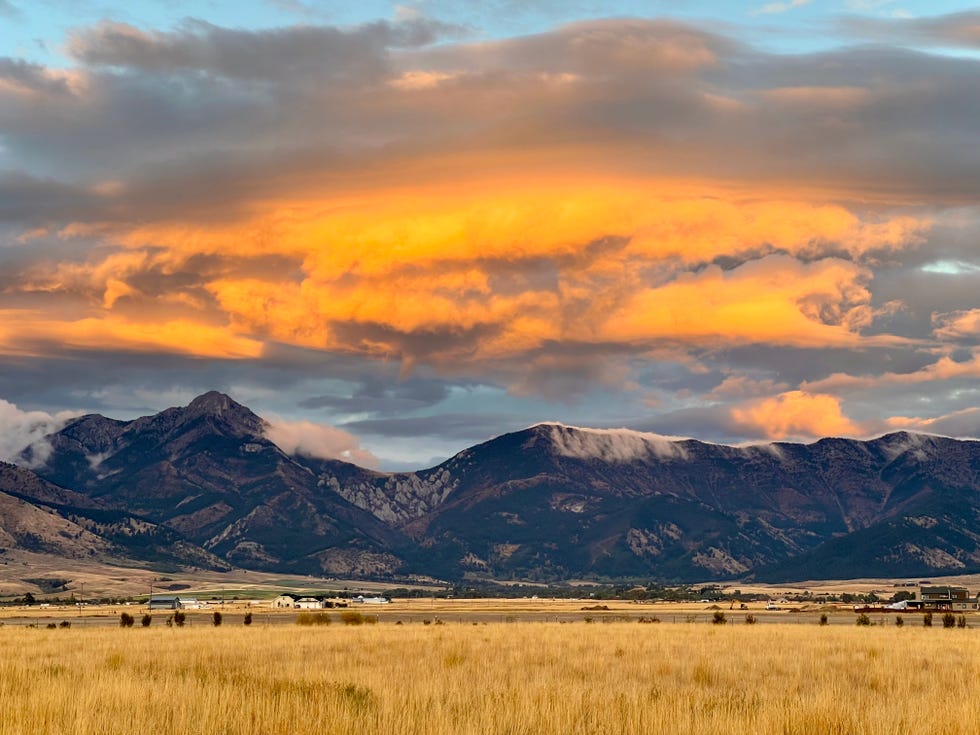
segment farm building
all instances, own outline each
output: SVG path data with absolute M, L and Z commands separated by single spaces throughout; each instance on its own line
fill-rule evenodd
M 294 607 L 298 609 L 321 609 L 324 607 L 322 601 L 316 598 L 310 597 L 306 597 L 296 600 Z
M 273 599 L 271 605 L 275 609 L 292 609 L 297 605 L 295 605 L 297 597 L 287 594 L 283 594 Z
M 150 597 L 148 606 L 150 610 L 175 610 L 183 608 L 180 597 L 175 596 L 155 596 Z
M 369 604 L 387 604 L 391 602 L 388 598 L 378 596 L 372 597 L 365 597 L 362 595 L 358 595 L 351 599 L 352 603 Z

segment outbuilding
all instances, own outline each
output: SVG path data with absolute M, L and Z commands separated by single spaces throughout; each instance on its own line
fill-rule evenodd
M 274 609 L 292 609 L 296 607 L 296 597 L 289 594 L 283 594 L 273 599 L 271 604 Z
M 150 596 L 148 606 L 149 610 L 174 610 L 181 609 L 183 606 L 178 596 Z

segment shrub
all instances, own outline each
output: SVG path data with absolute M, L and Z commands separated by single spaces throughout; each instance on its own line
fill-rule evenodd
M 364 617 L 361 613 L 354 611 L 345 611 L 340 613 L 341 622 L 346 625 L 360 625 L 365 622 Z
M 727 621 L 725 615 L 722 611 L 717 611 L 713 613 L 712 622 L 714 624 L 725 624 Z
M 932 627 L 933 621 L 933 614 L 930 612 L 926 612 L 923 617 L 923 627 Z
M 56 629 L 57 627 L 58 626 L 54 623 L 48 623 L 46 626 L 47 629 Z
M 250 626 L 252 622 L 252 614 L 249 610 L 249 612 L 246 612 L 244 616 L 243 623 L 246 626 Z
M 756 624 L 757 618 L 752 614 L 746 614 L 744 623 L 750 625 Z
M 903 616 L 897 615 L 895 620 L 895 624 L 897 627 L 901 627 L 904 625 L 904 621 L 902 617 Z
M 215 627 L 220 626 L 222 622 L 223 617 L 220 611 L 215 610 L 213 613 L 212 618 L 212 622 Z
M 148 612 L 142 616 L 141 620 L 141 624 L 143 628 L 151 626 L 152 621 L 152 617 Z
M 120 616 L 120 627 L 132 627 L 135 621 L 133 616 L 123 611 Z
M 828 624 L 828 617 L 826 613 L 822 613 L 820 616 L 819 621 L 819 625 L 823 626 Z
M 871 626 L 871 621 L 868 615 L 864 613 L 862 613 L 857 616 L 856 625 L 861 626 Z
M 966 615 L 962 614 L 957 617 L 956 624 L 958 628 L 966 628 L 967 626 Z
M 173 616 L 173 621 L 178 627 L 182 627 L 186 620 L 186 613 L 178 609 Z
M 949 612 L 943 614 L 942 618 L 943 628 L 953 628 L 956 623 L 956 618 L 954 614 Z
M 296 621 L 298 625 L 327 625 L 331 623 L 330 617 L 325 613 L 320 613 L 300 612 L 297 616 L 297 620 Z
M 64 629 L 72 627 L 71 626 L 71 622 L 66 620 L 63 620 L 59 625 L 59 627 Z

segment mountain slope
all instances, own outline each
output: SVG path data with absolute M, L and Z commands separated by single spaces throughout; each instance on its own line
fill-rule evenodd
M 265 421 L 221 393 L 208 393 L 187 405 L 128 422 L 85 415 L 49 437 L 52 452 L 39 474 L 65 489 L 35 490 L 40 500 L 71 518 L 113 513 L 160 526 L 188 545 L 233 564 L 258 569 L 375 576 L 408 573 L 554 580 L 590 576 L 699 580 L 764 575 L 772 579 L 911 574 L 980 571 L 980 443 L 897 432 L 871 441 L 827 438 L 808 445 L 782 443 L 751 447 L 734 447 L 658 437 L 625 430 L 609 431 L 544 424 L 501 436 L 463 451 L 436 467 L 412 473 L 379 474 L 341 461 L 287 455 L 265 437 Z
M 543 424 L 470 448 L 438 468 L 454 491 L 437 508 L 403 525 L 448 572 L 454 568 L 497 576 L 565 577 L 585 574 L 693 579 L 733 577 L 776 565 L 844 537 L 856 541 L 883 522 L 901 523 L 904 517 L 944 518 L 944 528 L 955 521 L 969 530 L 980 502 L 980 447 L 978 443 L 899 433 L 868 442 L 829 438 L 810 445 L 779 444 L 762 447 L 735 448 L 692 441 L 670 441 L 631 432 L 607 432 Z M 897 574 L 977 569 L 977 542 L 968 535 L 956 537 L 964 544 L 942 552 L 925 537 L 905 549 L 899 544 L 878 551 L 880 568 Z M 844 566 L 831 567 L 813 557 L 815 562 L 786 569 L 787 578 L 841 575 Z M 863 547 L 846 568 L 849 574 L 874 557 L 871 548 Z M 942 508 L 951 502 L 958 510 L 952 515 Z
M 221 393 L 207 393 L 184 408 L 174 408 L 129 422 L 111 422 L 99 416 L 83 416 L 49 438 L 53 452 L 39 474 L 56 483 L 68 484 L 105 507 L 121 509 L 170 528 L 184 538 L 237 565 L 253 568 L 311 572 L 376 574 L 390 571 L 402 565 L 398 553 L 406 543 L 400 533 L 330 490 L 319 488 L 311 471 L 289 457 L 264 436 L 265 424 L 258 416 Z

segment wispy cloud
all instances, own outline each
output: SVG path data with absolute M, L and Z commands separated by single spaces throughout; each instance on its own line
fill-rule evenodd
M 781 14 L 810 4 L 813 0 L 789 0 L 786 2 L 774 2 L 763 5 L 754 10 L 752 14 Z

